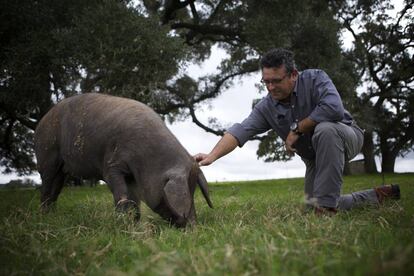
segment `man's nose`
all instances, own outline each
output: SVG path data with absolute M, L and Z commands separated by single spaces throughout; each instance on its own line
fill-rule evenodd
M 274 89 L 277 85 L 273 83 L 269 83 L 267 86 L 267 89 L 270 90 Z

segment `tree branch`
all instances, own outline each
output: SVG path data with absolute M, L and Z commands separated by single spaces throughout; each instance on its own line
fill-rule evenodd
M 193 21 L 197 24 L 199 23 L 199 16 L 194 4 L 194 1 L 190 1 L 190 6 L 193 17 Z
M 18 121 L 23 125 L 29 128 L 30 129 L 35 130 L 36 126 L 37 126 L 37 122 L 32 121 L 24 117 L 17 115 L 16 112 L 15 112 L 2 103 L 0 103 L 0 109 L 4 110 L 8 115 L 10 118 Z
M 225 132 L 225 129 L 223 129 L 215 130 L 205 125 L 199 121 L 195 114 L 195 111 L 192 105 L 189 108 L 191 117 L 193 122 L 198 126 L 203 129 L 207 132 L 214 134 L 218 136 L 223 136 Z M 255 140 L 262 141 L 267 137 L 265 136 L 258 136 L 256 135 L 252 137 L 248 140 Z
M 181 2 L 180 0 L 168 0 L 166 1 L 165 2 L 164 9 L 164 13 L 162 17 L 162 24 L 164 25 L 168 23 L 174 17 L 174 13 L 178 10 L 184 8 L 191 3 L 195 2 L 193 1 L 195 0 L 190 0 Z
M 257 67 L 257 62 L 255 61 L 250 61 L 249 64 L 245 64 L 245 68 L 233 73 L 226 76 L 220 79 L 215 82 L 216 83 L 213 89 L 212 90 L 208 92 L 203 94 L 196 99 L 195 98 L 194 103 L 197 103 L 209 98 L 212 98 L 218 95 L 221 89 L 221 88 L 227 80 L 232 79 L 237 76 L 246 74 L 254 72 L 258 70 Z
M 225 28 L 221 26 L 215 25 L 210 25 L 204 24 L 202 25 L 190 23 L 181 22 L 179 23 L 173 23 L 171 26 L 172 29 L 188 29 L 194 32 L 204 35 L 212 34 L 213 35 L 222 35 L 228 37 L 232 37 L 237 38 L 241 36 L 239 32 L 239 30 L 235 29 Z
M 207 132 L 212 133 L 219 136 L 223 136 L 224 134 L 224 129 L 216 130 L 213 129 L 201 123 L 197 118 L 195 114 L 195 112 L 193 106 L 189 106 L 190 114 L 193 122 L 198 126 L 203 129 Z
M 4 134 L 3 144 L 2 147 L 6 152 L 10 152 L 11 148 L 10 143 L 10 136 L 12 135 L 12 131 L 15 120 L 11 119 L 7 125 L 6 130 Z
M 407 3 L 403 9 L 400 13 L 400 15 L 396 23 L 392 28 L 392 32 L 390 32 L 390 37 L 396 30 L 397 32 L 398 26 L 399 26 L 401 21 L 409 9 L 413 8 L 413 5 L 411 3 Z

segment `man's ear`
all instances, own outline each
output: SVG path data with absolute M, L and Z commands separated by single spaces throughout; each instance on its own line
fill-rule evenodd
M 295 81 L 297 80 L 299 73 L 297 69 L 295 68 L 292 73 L 291 75 Z
M 167 205 L 174 214 L 179 217 L 183 217 L 187 218 L 189 215 L 192 203 L 192 200 L 187 181 L 184 179 L 174 178 L 169 179 L 164 188 L 164 198 Z

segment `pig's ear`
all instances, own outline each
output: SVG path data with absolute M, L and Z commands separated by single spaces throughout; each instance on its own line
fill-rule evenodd
M 201 190 L 203 195 L 207 202 L 210 208 L 213 208 L 213 206 L 209 196 L 208 185 L 207 181 L 202 171 L 198 167 L 198 175 L 197 182 Z
M 183 178 L 184 179 L 178 178 L 170 178 L 166 184 L 164 188 L 164 197 L 165 201 L 170 209 L 176 216 L 183 217 L 187 218 L 189 214 L 191 207 L 192 202 L 190 193 L 187 181 Z

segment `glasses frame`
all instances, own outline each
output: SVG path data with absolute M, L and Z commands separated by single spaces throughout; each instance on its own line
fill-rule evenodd
M 284 79 L 290 75 L 291 74 L 286 73 L 284 77 L 282 78 L 277 79 L 265 80 L 262 78 L 260 81 L 262 84 L 268 87 L 268 86 L 272 85 L 274 86 L 280 84 Z

